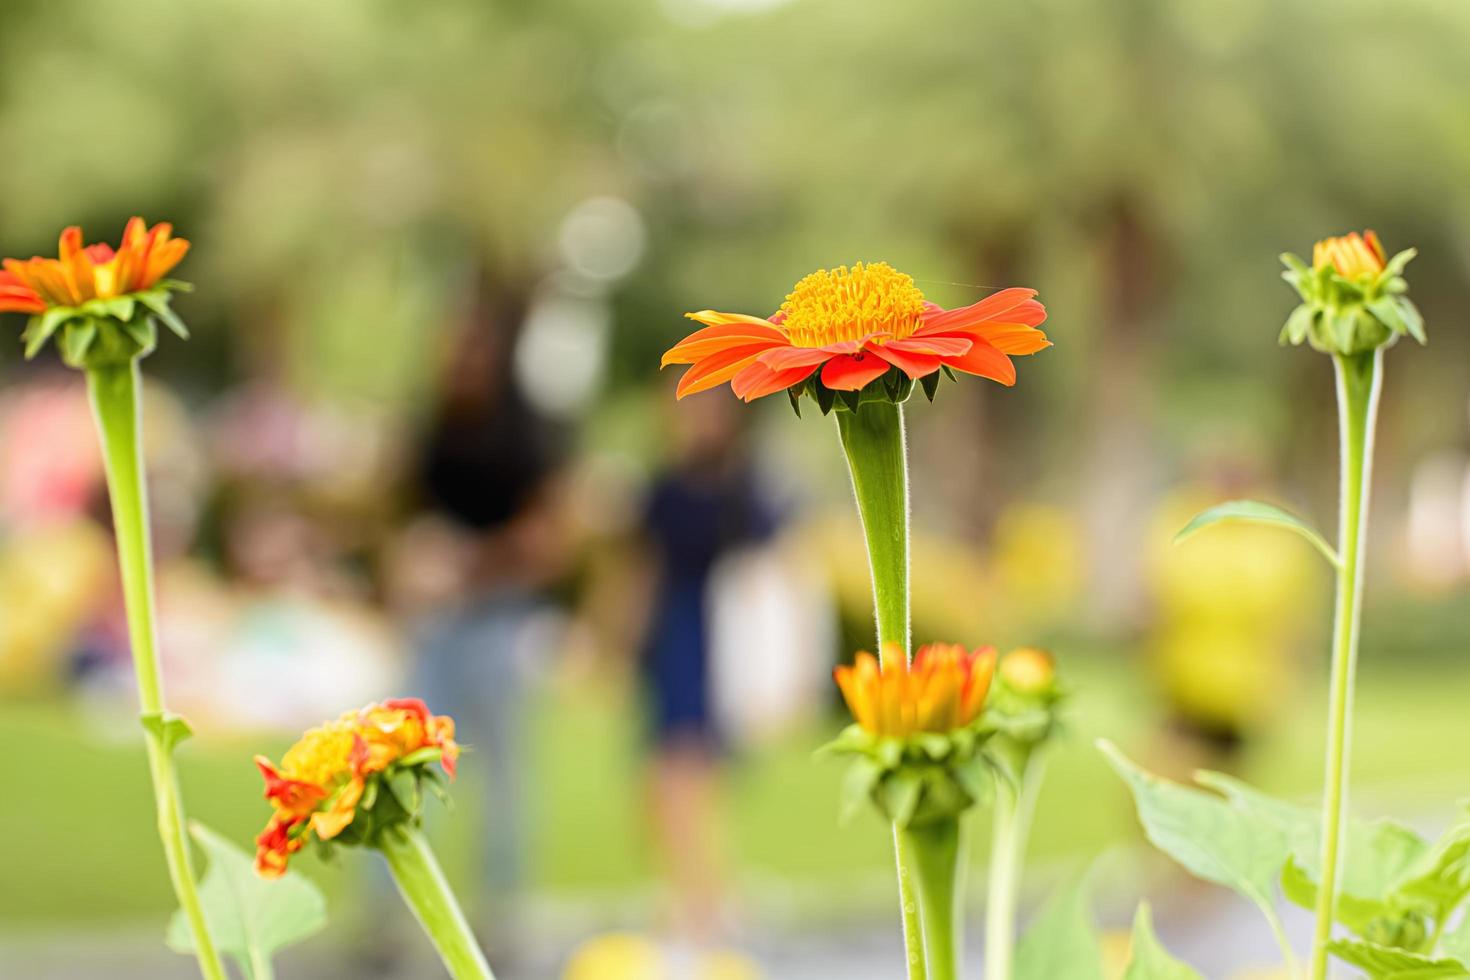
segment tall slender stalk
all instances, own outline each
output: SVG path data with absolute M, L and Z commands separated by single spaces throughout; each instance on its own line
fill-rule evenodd
M 1039 750 L 1029 753 L 1018 788 L 998 778 L 993 816 L 991 862 L 986 912 L 985 973 L 987 980 L 1011 980 L 1016 916 L 1024 857 L 1037 798 L 1044 777 L 1045 757 Z
M 959 895 L 962 885 L 964 830 L 958 817 L 950 817 L 903 830 L 900 835 L 907 840 L 909 853 L 913 856 L 913 867 L 918 894 L 929 980 L 958 980 L 961 974 L 960 954 L 962 935 Z
M 173 888 L 191 931 L 201 974 L 209 980 L 225 980 L 226 976 L 208 928 L 198 893 L 185 831 L 185 818 L 165 715 L 165 703 L 156 639 L 149 520 L 140 434 L 140 381 L 136 359 L 86 369 L 88 389 L 102 443 L 134 666 L 160 835 Z
M 493 974 L 456 900 L 428 843 L 417 829 L 405 826 L 385 832 L 378 844 L 401 894 L 433 944 L 454 980 L 494 980 Z
M 891 658 L 895 644 L 900 656 L 907 658 L 910 644 L 908 523 L 909 515 L 905 441 L 903 413 L 900 405 L 880 401 L 862 403 L 856 412 L 836 412 L 840 440 L 847 460 L 869 555 L 880 657 Z M 907 966 L 909 980 L 928 980 L 920 905 L 916 891 L 912 847 L 896 825 L 894 839 Z
M 1341 482 L 1339 545 L 1340 564 L 1337 573 L 1326 764 L 1321 836 L 1321 881 L 1318 893 L 1311 965 L 1312 980 L 1325 980 L 1342 852 L 1342 818 L 1346 807 L 1351 736 L 1351 726 L 1361 602 L 1364 539 L 1366 534 L 1375 424 L 1382 378 L 1382 347 L 1367 353 L 1334 356 L 1339 415 Z

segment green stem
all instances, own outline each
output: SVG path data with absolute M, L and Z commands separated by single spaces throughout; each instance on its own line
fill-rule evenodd
M 209 980 L 225 980 L 226 975 L 209 931 L 198 893 L 184 829 L 185 820 L 171 745 L 165 740 L 165 705 L 156 639 L 149 523 L 140 432 L 140 379 L 136 360 L 90 368 L 86 372 L 89 392 L 102 443 L 131 645 L 160 835 L 173 888 L 191 930 L 201 974 Z
M 1342 820 L 1346 805 L 1351 736 L 1351 714 L 1357 655 L 1362 583 L 1363 555 L 1371 480 L 1374 427 L 1381 386 L 1382 349 L 1367 353 L 1334 356 L 1340 424 L 1341 484 L 1339 543 L 1340 566 L 1337 574 L 1326 767 L 1321 837 L 1321 881 L 1318 892 L 1311 967 L 1312 980 L 1325 980 L 1341 859 Z
M 992 846 L 986 914 L 985 973 L 987 980 L 1010 980 L 1012 973 L 1016 915 L 1022 872 L 1031 823 L 1045 768 L 1045 758 L 1038 752 L 1032 752 L 1024 764 L 1019 788 L 998 779 L 992 826 Z
M 902 656 L 908 656 L 910 637 L 908 520 L 909 516 L 904 422 L 901 406 L 885 402 L 863 402 L 857 412 L 837 411 L 838 430 L 848 462 L 869 556 L 880 655 L 886 663 L 892 653 L 882 648 L 896 643 Z
M 855 413 L 839 410 L 836 414 L 840 440 L 849 466 L 856 501 L 867 544 L 872 581 L 879 652 L 885 663 L 895 655 L 907 658 L 909 646 L 908 492 L 902 407 L 888 402 L 863 402 Z M 927 980 L 922 927 L 912 865 L 902 833 L 895 826 L 894 839 L 907 966 L 909 980 Z
M 493 974 L 427 842 L 418 830 L 406 826 L 386 831 L 378 844 L 401 894 L 435 947 L 450 975 L 456 980 L 494 980 Z
M 958 980 L 960 973 L 960 953 L 962 922 L 959 914 L 963 841 L 963 831 L 958 817 L 950 817 L 902 831 L 908 853 L 912 858 L 930 980 Z

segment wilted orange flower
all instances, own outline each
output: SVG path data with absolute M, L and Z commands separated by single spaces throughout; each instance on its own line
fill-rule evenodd
M 1366 230 L 1362 235 L 1353 232 L 1343 236 L 1331 237 L 1316 243 L 1313 250 L 1313 266 L 1319 269 L 1329 264 L 1334 267 L 1339 275 L 1350 280 L 1377 277 L 1386 267 L 1386 255 L 1376 233 L 1372 230 Z
M 432 716 L 421 699 L 392 699 L 345 713 L 338 719 L 311 730 L 286 752 L 279 768 L 264 757 L 254 759 L 266 781 L 266 796 L 276 810 L 267 826 L 257 839 L 256 871 L 264 877 L 277 877 L 284 873 L 289 856 L 302 848 L 313 831 L 320 840 L 331 840 L 351 824 L 369 778 L 398 761 L 424 749 L 440 750 L 439 760 L 445 772 L 453 778 L 459 748 L 454 739 L 454 722 L 447 716 Z
M 859 390 L 894 366 L 914 380 L 946 367 L 1013 385 L 1017 376 L 1009 356 L 1031 354 L 1051 344 L 1038 328 L 1047 314 L 1031 289 L 1008 288 L 969 306 L 948 311 L 926 300 L 912 278 L 883 262 L 859 264 L 814 272 L 798 282 L 777 313 L 768 318 L 707 310 L 685 315 L 706 326 L 683 339 L 663 356 L 662 365 L 690 364 L 675 393 L 679 398 L 729 382 L 735 394 L 748 401 L 798 385 L 820 369 L 821 383 L 832 390 Z
M 34 257 L 28 260 L 5 259 L 0 277 L 0 312 L 41 313 L 52 307 L 74 307 L 93 299 L 107 299 L 151 288 L 182 260 L 189 248 L 189 241 L 172 237 L 172 226 L 164 222 L 149 228 L 141 217 L 133 217 L 128 223 L 118 250 L 104 243 L 83 246 L 81 228 L 72 225 L 61 232 L 57 258 Z
M 970 651 L 958 644 L 935 643 L 921 646 L 909 665 L 898 651 L 882 668 L 877 658 L 867 652 L 858 653 L 854 666 L 838 666 L 833 673 L 851 712 L 861 726 L 874 735 L 903 737 L 923 732 L 946 733 L 968 726 L 979 716 L 990 688 L 996 662 L 996 652 L 991 646 Z

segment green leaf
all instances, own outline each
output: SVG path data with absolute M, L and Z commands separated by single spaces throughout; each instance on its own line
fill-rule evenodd
M 1195 516 L 1174 538 L 1176 544 L 1202 529 L 1216 523 L 1231 521 L 1237 521 L 1275 526 L 1294 531 L 1311 543 L 1335 568 L 1342 564 L 1336 552 L 1323 536 L 1300 518 L 1276 506 L 1258 501 L 1244 500 L 1233 500 L 1213 507 Z
M 270 960 L 274 951 L 305 939 L 321 930 L 326 924 L 325 901 L 316 886 L 295 872 L 288 871 L 281 879 L 269 880 L 256 876 L 250 856 L 228 840 L 198 822 L 190 822 L 190 833 L 208 855 L 209 863 L 198 891 L 213 940 L 220 951 L 234 958 L 247 980 L 270 976 Z M 178 953 L 193 953 L 195 944 L 182 910 L 175 912 L 167 931 L 167 944 Z
M 169 712 L 140 715 L 140 721 L 145 729 L 161 741 L 164 751 L 169 754 L 181 743 L 193 735 L 192 729 L 183 717 Z
M 1381 898 L 1361 898 L 1341 890 L 1337 896 L 1333 919 L 1361 936 L 1375 921 L 1392 916 L 1395 910 L 1391 903 Z M 1283 891 L 1288 900 L 1302 908 L 1314 910 L 1318 893 L 1318 883 L 1315 876 L 1307 871 L 1295 858 L 1288 858 L 1282 872 L 1281 882 Z
M 1017 946 L 1012 980 L 1103 980 L 1104 974 L 1098 939 L 1086 902 L 1085 882 L 1079 879 L 1059 891 L 1040 912 Z
M 1390 820 L 1368 821 L 1349 819 L 1345 833 L 1345 857 L 1337 905 L 1338 920 L 1356 930 L 1374 918 L 1393 910 L 1388 895 L 1420 865 L 1430 846 L 1412 829 Z M 1316 883 L 1320 878 L 1320 815 L 1316 809 L 1273 798 L 1241 781 L 1220 773 L 1206 771 L 1196 774 L 1196 782 L 1225 796 L 1234 806 L 1261 821 L 1274 823 L 1285 836 L 1295 861 L 1287 861 L 1282 871 L 1282 885 L 1289 899 L 1309 909 L 1315 907 Z
M 1450 828 L 1446 833 L 1421 860 L 1412 873 L 1400 882 L 1392 896 L 1402 904 L 1423 904 L 1433 908 L 1437 921 L 1446 918 L 1470 895 L 1470 823 L 1461 823 Z
M 1470 963 L 1470 916 L 1464 916 L 1456 926 L 1448 930 L 1442 935 L 1440 945 L 1440 952 L 1457 959 L 1464 963 Z
M 1196 970 L 1175 958 L 1162 947 L 1154 932 L 1149 904 L 1145 902 L 1139 905 L 1135 917 L 1131 943 L 1131 955 L 1122 980 L 1203 980 Z
M 1156 777 L 1137 766 L 1108 741 L 1100 740 L 1098 745 L 1132 791 L 1138 813 L 1149 841 L 1199 878 L 1228 887 L 1252 901 L 1273 924 L 1279 923 L 1274 903 L 1274 888 L 1280 870 L 1291 850 L 1291 839 L 1276 823 L 1240 809 L 1219 796 Z
M 1329 951 L 1347 963 L 1364 971 L 1371 980 L 1446 980 L 1470 977 L 1470 972 L 1457 958 L 1433 958 L 1360 940 L 1339 940 L 1328 944 Z

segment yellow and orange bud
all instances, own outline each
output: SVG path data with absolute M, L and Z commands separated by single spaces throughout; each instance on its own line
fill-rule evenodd
M 1386 255 L 1376 233 L 1370 229 L 1361 234 L 1354 232 L 1341 236 L 1330 237 L 1315 243 L 1313 251 L 1313 268 L 1320 269 L 1330 264 L 1341 277 L 1351 280 L 1374 279 L 1386 268 Z
M 905 737 L 926 732 L 943 734 L 970 726 L 980 715 L 994 675 L 996 660 L 995 649 L 987 647 L 970 651 L 959 644 L 928 644 L 919 649 L 910 665 L 899 652 L 888 659 L 888 666 L 880 667 L 878 659 L 868 652 L 859 653 L 854 664 L 836 667 L 834 677 L 853 716 L 862 728 L 877 736 Z
M 1003 683 L 1017 693 L 1029 696 L 1046 696 L 1055 690 L 1056 677 L 1055 658 L 1048 652 L 1036 647 L 1021 647 L 1010 652 L 1000 660 L 999 673 Z
M 265 757 L 256 757 L 274 813 L 265 830 L 257 838 L 256 871 L 266 878 L 283 875 L 290 855 L 304 847 L 313 832 L 320 841 L 333 840 L 353 824 L 369 781 L 397 763 L 413 764 L 416 757 L 426 763 L 436 759 L 452 779 L 459 750 L 454 738 L 454 721 L 449 717 L 432 715 L 422 700 L 410 698 L 371 704 L 311 730 L 287 751 L 278 767 Z

